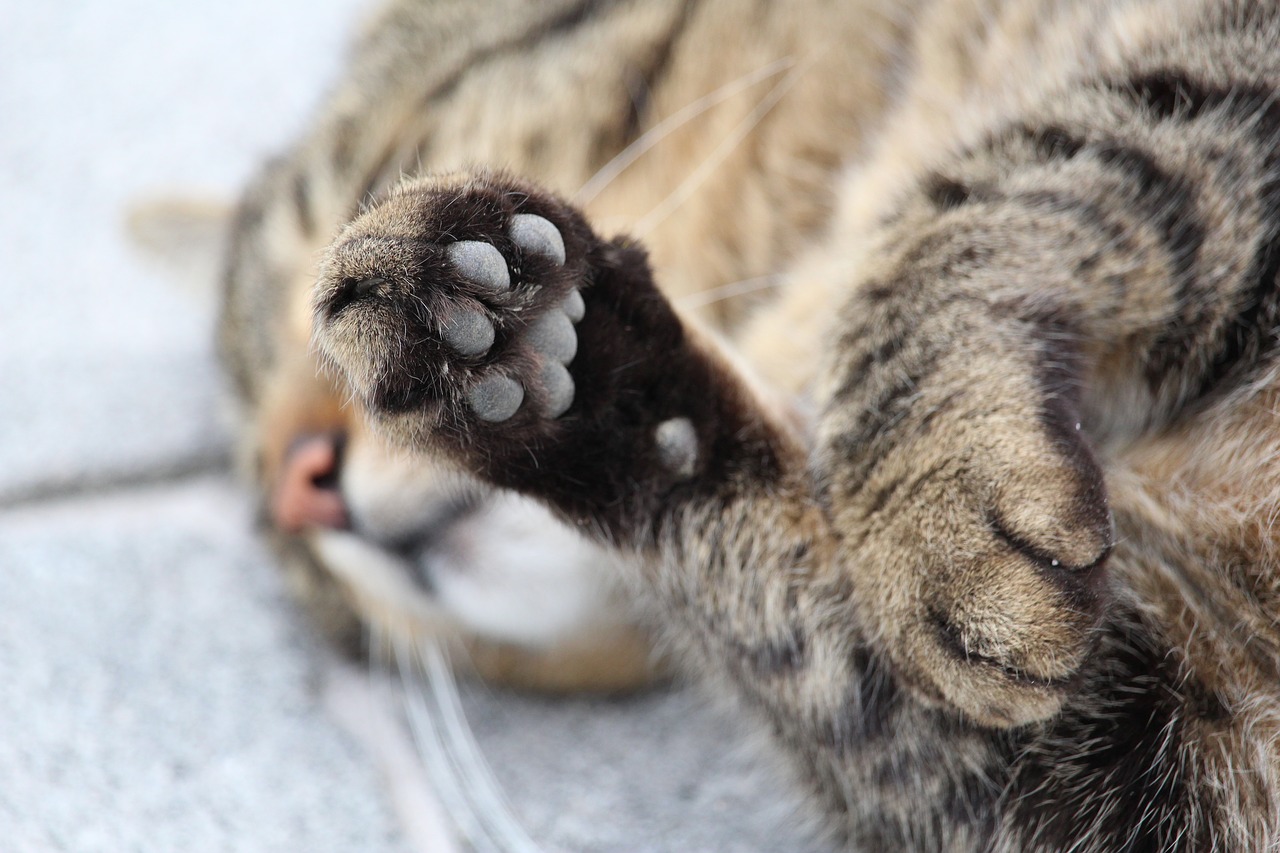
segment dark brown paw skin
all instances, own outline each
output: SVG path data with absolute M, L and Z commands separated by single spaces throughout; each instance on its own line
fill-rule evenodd
M 393 438 L 413 448 L 442 452 L 492 484 L 538 496 L 575 519 L 614 531 L 715 467 L 723 426 L 743 419 L 746 401 L 719 391 L 719 369 L 687 339 L 683 325 L 654 285 L 644 251 L 629 240 L 598 240 L 578 213 L 552 195 L 507 178 L 484 176 L 458 184 L 411 183 L 355 220 L 337 239 L 324 263 L 315 299 L 317 345 L 329 363 L 342 373 L 366 408 Z

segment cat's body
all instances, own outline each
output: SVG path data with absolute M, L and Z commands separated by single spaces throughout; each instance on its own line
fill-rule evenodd
M 699 3 L 398 4 L 371 33 L 312 135 L 259 183 L 241 214 L 223 331 L 235 376 L 254 410 L 269 490 L 296 435 L 346 432 L 345 497 L 394 514 L 446 468 L 488 502 L 488 483 L 529 496 L 609 548 L 583 545 L 581 564 L 621 576 L 691 668 L 728 688 L 768 722 L 844 835 L 866 850 L 1262 850 L 1280 847 L 1280 578 L 1276 550 L 1279 367 L 1274 358 L 1280 271 L 1280 9 L 1274 3 L 1091 2 Z M 380 435 L 414 452 L 404 484 L 361 499 L 359 442 L 379 442 L 340 402 L 357 397 Z M 572 658 L 570 684 L 612 685 L 591 667 L 643 679 L 639 639 L 610 621 L 619 653 Z M 314 303 L 317 346 L 338 378 L 317 381 L 308 339 L 316 252 L 357 212 L 325 255 Z M 340 601 L 363 599 L 365 619 L 412 622 L 415 613 L 380 609 L 349 569 Z M 735 343 L 728 348 L 672 312 L 653 287 L 719 326 Z M 520 642 L 573 644 L 583 610 Z M 412 177 L 480 163 L 520 176 L 475 172 L 412 181 Z M 343 577 L 333 552 L 319 544 L 320 565 Z M 757 299 L 711 301 L 759 283 Z M 406 522 L 441 536 L 439 521 Z

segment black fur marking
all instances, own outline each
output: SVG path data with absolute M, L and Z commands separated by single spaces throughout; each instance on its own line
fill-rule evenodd
M 1189 123 L 1213 115 L 1243 129 L 1268 152 L 1260 165 L 1261 220 L 1270 230 L 1258 237 L 1255 256 L 1230 320 L 1215 311 L 1187 311 L 1152 350 L 1147 367 L 1148 382 L 1157 387 L 1176 368 L 1196 368 L 1187 364 L 1206 344 L 1211 350 L 1200 373 L 1191 399 L 1211 398 L 1237 383 L 1253 364 L 1270 354 L 1276 344 L 1275 328 L 1280 315 L 1277 275 L 1280 271 L 1280 249 L 1274 224 L 1280 216 L 1280 190 L 1276 189 L 1280 170 L 1280 107 L 1275 90 L 1254 82 L 1209 83 L 1195 78 L 1184 70 L 1169 68 L 1145 73 L 1129 79 L 1104 81 L 1105 88 L 1164 121 Z
M 864 377 L 874 368 L 888 364 L 897 358 L 909 341 L 908 333 L 899 327 L 888 330 L 889 337 L 866 350 L 856 363 L 845 369 L 849 378 Z M 846 335 L 842 343 L 864 349 L 869 342 L 862 337 L 866 332 L 860 332 L 858 336 Z
M 905 474 L 896 477 L 876 491 L 872 496 L 863 513 L 863 519 L 867 519 L 882 512 L 894 496 L 900 492 L 909 475 Z M 920 474 L 910 478 L 910 484 L 906 490 L 907 494 L 912 494 L 919 488 L 921 484 L 930 480 L 951 464 L 951 460 L 943 460 Z
M 975 146 L 966 148 L 957 153 L 957 159 L 961 161 L 971 160 L 994 152 L 1000 152 L 1007 158 L 1013 157 L 1017 146 L 1029 146 L 1035 161 L 1043 163 L 1068 160 L 1074 157 L 1089 144 L 1086 138 L 1057 124 L 1043 125 L 1034 125 L 1023 122 L 1015 122 L 1003 126 L 985 136 L 983 140 Z
M 1280 326 L 1280 235 L 1273 233 L 1263 237 L 1245 279 L 1250 286 L 1237 312 L 1228 322 L 1219 339 L 1218 349 L 1210 357 L 1192 399 L 1203 401 L 1216 397 L 1235 385 L 1258 363 L 1271 357 L 1276 348 Z M 1267 198 L 1269 222 L 1280 222 L 1280 193 L 1274 198 Z
M 917 292 L 924 294 L 928 283 L 964 277 L 976 268 L 984 267 L 994 252 L 988 247 L 976 244 L 963 233 L 950 230 L 940 230 L 918 238 L 903 255 L 900 262 L 904 270 L 900 277 L 906 285 L 913 285 Z M 940 299 L 935 296 L 931 310 L 961 295 L 953 291 Z
M 1204 111 L 1204 107 L 1212 100 L 1216 100 L 1215 96 L 1204 89 L 1198 81 L 1194 81 L 1182 70 L 1167 69 L 1148 73 L 1123 81 L 1106 81 L 1108 88 L 1135 101 L 1159 119 L 1195 119 Z
M 582 0 L 577 4 L 563 10 L 543 23 L 504 41 L 482 47 L 467 56 L 419 97 L 423 110 L 430 110 L 435 102 L 449 97 L 463 81 L 473 75 L 477 67 L 508 55 L 526 52 L 539 43 L 574 31 L 585 21 L 610 10 L 618 4 L 618 0 Z M 402 149 L 389 143 L 363 172 L 363 190 L 356 196 L 363 201 L 374 200 L 387 185 L 399 179 L 404 174 L 403 165 L 395 160 Z M 344 174 L 353 167 L 354 152 L 359 133 L 354 121 L 345 118 L 340 130 L 334 134 L 335 142 L 330 158 L 336 173 Z M 424 139 L 418 150 L 417 163 L 423 162 L 422 152 L 431 142 Z
M 793 628 L 791 636 L 779 641 L 752 646 L 740 645 L 735 649 L 736 654 L 744 661 L 753 674 L 767 677 L 794 673 L 805 665 L 807 650 L 806 636 L 798 628 Z
M 1049 125 L 1037 127 L 1022 125 L 1017 128 L 1017 132 L 1031 143 L 1042 160 L 1065 160 L 1076 156 L 1088 145 L 1087 140 L 1058 125 Z
M 1117 142 L 1107 142 L 1090 148 L 1096 158 L 1110 169 L 1121 172 L 1129 185 L 1138 190 L 1138 204 L 1159 232 L 1174 263 L 1174 274 L 1183 286 L 1190 286 L 1193 267 L 1204 239 L 1203 226 L 1196 211 L 1196 191 L 1183 177 L 1172 173 L 1160 166 L 1149 152 Z
M 923 191 L 927 199 L 936 207 L 941 210 L 950 210 L 963 206 L 969 202 L 973 193 L 972 189 L 962 181 L 939 174 L 935 174 L 927 178 L 923 186 Z
M 892 381 L 873 383 L 863 376 L 849 376 L 833 398 L 836 405 L 849 406 L 856 405 L 862 410 L 852 427 L 844 432 L 838 440 L 838 446 L 847 449 L 858 448 L 887 433 L 905 417 L 920 394 L 923 386 L 942 361 L 942 351 L 935 346 L 904 363 L 903 358 L 891 364 L 877 364 L 873 375 L 882 380 L 890 373 L 897 374 Z M 873 398 L 865 399 L 870 386 L 878 388 Z
M 1120 250 L 1133 244 L 1124 224 L 1116 220 L 1114 212 L 1099 202 L 1064 191 L 1039 190 L 1018 193 L 1009 197 L 1011 201 L 1030 207 L 1059 212 L 1073 216 L 1078 222 L 1094 231 Z
M 1245 82 L 1210 83 L 1195 79 L 1184 69 L 1167 68 L 1143 73 L 1127 79 L 1109 79 L 1101 82 L 1102 87 L 1146 110 L 1163 120 L 1195 121 L 1210 113 L 1226 110 L 1235 123 L 1256 129 L 1260 136 L 1269 137 L 1272 133 L 1266 128 L 1274 128 L 1280 120 L 1280 105 L 1276 100 L 1276 93 L 1266 86 L 1251 81 Z
M 1132 208 L 1156 231 L 1171 262 L 1177 290 L 1174 301 L 1190 313 L 1181 319 L 1184 326 L 1198 325 L 1206 320 L 1195 312 L 1196 262 L 1205 239 L 1204 226 L 1196 210 L 1197 192 L 1184 177 L 1161 166 L 1151 152 L 1114 138 L 1086 136 L 1057 124 L 1042 126 L 1016 124 L 992 135 L 984 146 L 989 150 L 1006 149 L 1011 140 L 1027 140 L 1040 161 L 1050 163 L 1090 157 L 1107 171 L 1117 174 L 1131 194 L 1115 201 Z M 1112 212 L 1096 201 L 1061 192 L 1041 191 L 1016 194 L 1013 198 L 1027 204 L 1071 211 L 1083 222 L 1103 234 L 1119 246 L 1132 242 Z M 1159 340 L 1152 350 L 1153 367 L 1162 377 L 1170 361 L 1186 355 L 1182 341 Z
M 1179 690 L 1185 698 L 1187 712 L 1200 720 L 1212 724 L 1221 724 L 1229 722 L 1233 716 L 1232 712 L 1218 692 L 1209 688 L 1193 677 L 1188 677 L 1179 686 Z
M 855 693 L 848 704 L 857 709 L 857 714 L 847 727 L 853 730 L 862 741 L 893 737 L 896 733 L 892 724 L 896 711 L 904 697 L 889 668 L 878 655 L 864 647 L 859 647 L 851 654 L 851 665 L 856 675 L 851 680 L 851 686 Z
M 687 30 L 689 23 L 700 4 L 697 0 L 685 0 L 673 25 L 664 38 L 657 44 L 652 58 L 645 68 L 636 71 L 629 85 L 628 113 L 623 135 L 624 144 L 632 141 L 640 135 L 640 129 L 648 118 L 651 93 L 660 86 L 676 53 L 676 47 Z
M 1086 830 L 1097 835 L 1090 849 L 1136 851 L 1194 851 L 1211 849 L 1206 838 L 1191 833 L 1187 765 L 1177 760 L 1184 732 L 1182 703 L 1172 687 L 1182 681 L 1174 660 L 1154 642 L 1155 631 L 1132 614 L 1114 614 L 1102 636 L 1092 670 L 1083 673 L 1081 681 L 1090 687 L 1076 696 L 1047 728 L 1013 735 L 1010 745 L 1015 774 L 1004 797 L 1014 823 L 1039 844 L 1035 849 L 1068 850 Z
M 1122 176 L 1125 186 L 1137 191 L 1131 201 L 1157 230 L 1173 263 L 1175 274 L 1181 286 L 1189 286 L 1194 264 L 1204 239 L 1203 228 L 1195 212 L 1196 194 L 1193 187 L 1181 176 L 1173 174 L 1158 164 L 1151 153 L 1115 139 L 1090 140 L 1073 134 L 1058 125 L 1034 131 L 1021 126 L 1018 131 L 1036 142 L 1036 149 L 1045 160 L 1063 160 L 1090 156 L 1107 169 Z M 1069 206 L 1088 215 L 1087 220 L 1104 230 L 1114 229 L 1113 219 L 1094 203 L 1095 213 L 1090 213 L 1090 204 L 1081 204 L 1082 199 Z

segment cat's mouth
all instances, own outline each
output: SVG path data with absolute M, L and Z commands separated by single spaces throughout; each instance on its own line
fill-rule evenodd
M 349 436 L 342 431 L 299 434 L 287 448 L 277 482 L 272 487 L 269 508 L 271 523 L 276 530 L 291 535 L 327 530 L 346 531 L 409 563 L 419 563 L 451 530 L 475 514 L 485 505 L 485 490 L 453 482 L 448 489 L 425 489 L 396 484 L 387 489 L 370 488 L 366 481 L 370 478 L 348 468 Z
M 519 496 L 488 489 L 431 462 L 395 454 L 365 434 L 304 433 L 290 443 L 268 502 L 271 523 L 279 532 L 304 538 L 326 569 L 374 603 L 370 611 L 385 621 L 393 611 L 421 627 L 433 624 L 485 638 L 533 647 L 546 647 L 584 632 L 622 621 L 606 582 L 608 556 L 537 504 Z

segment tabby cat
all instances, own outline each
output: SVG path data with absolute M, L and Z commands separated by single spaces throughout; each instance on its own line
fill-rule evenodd
M 228 271 L 222 341 L 252 419 L 248 432 L 276 527 L 300 533 L 311 599 L 342 623 L 352 611 L 410 632 L 445 613 L 466 643 L 508 649 L 491 673 L 542 686 L 626 687 L 650 676 L 646 645 L 603 577 L 617 581 L 681 666 L 734 695 L 772 731 L 849 847 L 862 850 L 1280 850 L 1280 491 L 1280 367 L 1275 348 L 1280 309 L 1280 4 L 1271 0 L 795 0 L 585 0 L 404 3 L 390 5 L 363 34 L 350 69 L 304 140 L 265 171 L 243 202 Z M 509 542 L 501 584 L 520 583 L 524 548 L 550 549 L 578 568 L 505 611 L 465 614 L 442 577 L 472 573 L 482 587 L 496 557 L 420 558 L 467 524 L 470 539 Z M 548 511 L 561 521 L 512 530 L 502 517 Z M 521 623 L 560 606 L 544 631 Z

